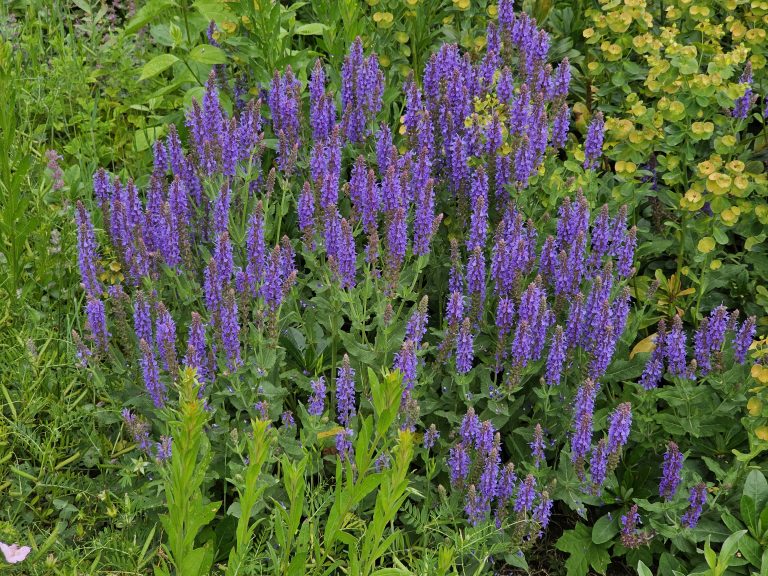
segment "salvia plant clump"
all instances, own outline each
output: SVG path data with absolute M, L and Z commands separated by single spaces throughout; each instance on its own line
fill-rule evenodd
M 139 382 L 146 392 L 123 412 L 126 428 L 139 449 L 161 462 L 170 459 L 174 445 L 156 415 L 177 401 L 177 383 L 184 368 L 194 369 L 207 411 L 228 414 L 233 427 L 248 419 L 269 420 L 301 455 L 294 440 L 322 428 L 333 441 L 324 447 L 326 458 L 361 468 L 355 440 L 374 393 L 368 371 L 398 370 L 403 382 L 396 427 L 423 435 L 423 460 L 437 463 L 442 479 L 472 525 L 488 522 L 511 533 L 520 544 L 539 538 L 549 523 L 555 501 L 598 503 L 630 440 L 634 409 L 628 400 L 603 406 L 602 385 L 630 318 L 636 234 L 624 208 L 612 212 L 578 189 L 547 210 L 528 200 L 568 140 L 570 63 L 548 64 L 550 38 L 530 18 L 502 0 L 481 58 L 446 44 L 428 60 L 422 78 L 410 77 L 403 86 L 401 123 L 384 124 L 384 77 L 375 54 L 366 55 L 359 38 L 342 64 L 340 92 L 330 90 L 326 66 L 318 60 L 305 87 L 290 68 L 275 73 L 263 100 L 242 103 L 229 114 L 225 83 L 212 72 L 202 98 L 187 109 L 183 135 L 171 124 L 166 138 L 155 141 L 153 174 L 133 182 L 100 170 L 93 176 L 95 206 L 76 205 L 78 245 L 88 335 L 74 335 L 81 364 L 119 376 L 131 392 Z M 735 359 L 743 362 L 756 327 L 753 317 L 741 322 L 721 306 L 704 321 L 689 345 L 678 318 L 661 324 L 640 384 L 649 391 L 661 386 L 663 377 L 693 379 L 723 368 L 728 330 Z M 659 467 L 659 498 L 670 502 L 684 485 L 683 454 L 672 440 Z M 601 161 L 604 121 L 598 113 L 587 129 L 583 168 L 595 169 Z M 638 547 L 652 535 L 641 530 L 635 505 L 621 517 L 621 538 L 626 548 Z M 706 484 L 693 484 L 681 525 L 695 527 L 707 499 Z M 533 420 L 546 414 L 519 406 L 533 392 L 562 417 L 552 430 Z M 553 470 L 571 467 L 578 490 L 568 496 L 553 480 Z M 118 265 L 124 280 L 108 286 L 101 269 Z M 368 472 L 390 468 L 392 458 L 383 452 Z M 441 403 L 464 418 L 440 417 Z

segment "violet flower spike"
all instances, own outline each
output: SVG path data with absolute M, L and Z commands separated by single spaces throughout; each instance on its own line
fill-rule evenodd
M 338 370 L 338 375 L 336 381 L 336 400 L 338 420 L 344 427 L 349 426 L 351 419 L 356 414 L 355 397 L 355 384 L 354 379 L 355 371 L 351 366 L 349 357 L 346 353 L 343 358 L 342 365 Z
M 585 160 L 584 161 L 584 168 L 589 170 L 597 167 L 602 154 L 604 135 L 604 120 L 602 112 L 598 112 L 590 122 L 584 147 Z
M 312 391 L 307 410 L 311 416 L 322 416 L 325 408 L 325 404 L 326 388 L 324 376 L 317 377 L 317 379 L 310 381 Z
M 683 465 L 684 455 L 680 452 L 676 443 L 670 441 L 667 445 L 667 449 L 664 455 L 663 469 L 662 476 L 659 486 L 659 495 L 667 501 L 671 501 L 674 497 L 682 480 L 681 473 Z

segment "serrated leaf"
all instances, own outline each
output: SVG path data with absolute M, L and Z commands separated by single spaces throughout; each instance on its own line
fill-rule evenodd
M 174 54 L 162 54 L 153 58 L 143 66 L 139 81 L 142 81 L 153 77 L 167 69 L 180 60 Z

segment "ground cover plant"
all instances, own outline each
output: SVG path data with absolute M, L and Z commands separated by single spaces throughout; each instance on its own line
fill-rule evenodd
M 275 574 L 762 573 L 768 569 L 764 325 L 755 278 L 766 271 L 756 256 L 763 250 L 755 224 L 732 223 L 719 243 L 729 266 L 747 266 L 751 280 L 737 290 L 702 253 L 701 224 L 720 230 L 722 212 L 673 205 L 675 180 L 643 159 L 674 155 L 676 123 L 647 150 L 617 137 L 616 59 L 595 57 L 566 7 L 415 2 L 342 2 L 332 10 L 303 4 L 149 2 L 139 6 L 79 6 L 75 13 L 99 22 L 113 9 L 120 47 L 150 39 L 133 81 L 155 94 L 131 145 L 105 157 L 92 148 L 68 149 L 75 163 L 24 138 L 40 119 L 11 98 L 2 110 L 2 138 L 11 155 L 2 167 L 4 289 L 14 301 L 4 319 L 3 380 L 0 546 L 10 573 Z M 740 87 L 714 95 L 722 110 L 696 99 L 702 115 L 746 142 L 736 156 L 750 176 L 749 202 L 761 196 L 760 115 L 734 125 L 735 111 L 756 106 Z M 623 23 L 628 14 L 653 31 L 653 7 L 616 3 L 594 7 Z M 33 250 L 50 240 L 32 233 L 27 212 L 67 235 L 62 249 Z M 24 82 L 12 42 L 3 63 L 6 82 Z M 664 216 L 682 233 L 659 237 L 655 216 L 682 208 L 692 214 Z M 71 297 L 35 304 L 42 287 L 61 286 Z M 752 94 L 761 92 L 759 46 L 753 57 Z M 740 21 L 756 28 L 761 8 L 752 4 Z M 685 149 L 696 155 L 717 140 L 701 138 Z M 731 49 L 714 34 L 705 54 Z M 36 311 L 37 330 L 21 310 Z M 624 173 L 635 162 L 638 182 Z M 589 76 L 613 70 L 602 82 Z

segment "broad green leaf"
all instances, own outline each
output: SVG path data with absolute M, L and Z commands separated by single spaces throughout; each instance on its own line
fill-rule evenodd
M 653 574 L 651 570 L 645 564 L 641 559 L 638 563 L 637 568 L 638 576 L 653 576 Z
M 605 515 L 598 519 L 593 526 L 591 538 L 594 544 L 603 544 L 610 541 L 619 531 L 616 521 L 608 515 Z
M 204 64 L 223 64 L 227 62 L 226 53 L 220 48 L 209 45 L 197 45 L 189 52 L 189 58 L 194 61 Z
M 726 567 L 738 549 L 740 540 L 742 539 L 747 532 L 747 530 L 742 530 L 730 535 L 722 545 L 719 555 L 719 564 Z
M 153 58 L 145 64 L 139 77 L 139 81 L 145 80 L 153 77 L 167 69 L 180 60 L 172 54 L 162 54 Z
M 324 24 L 316 22 L 311 23 L 307 23 L 299 25 L 295 28 L 294 32 L 299 35 L 319 35 L 326 31 L 329 27 Z
M 205 19 L 207 21 L 213 21 L 220 23 L 228 20 L 232 20 L 236 18 L 232 12 L 228 8 L 228 4 L 220 0 L 196 0 L 192 5 Z
M 740 509 L 742 517 L 747 526 L 754 534 L 757 530 L 757 520 L 768 499 L 768 483 L 764 475 L 759 470 L 752 470 L 747 477 L 740 503 Z

